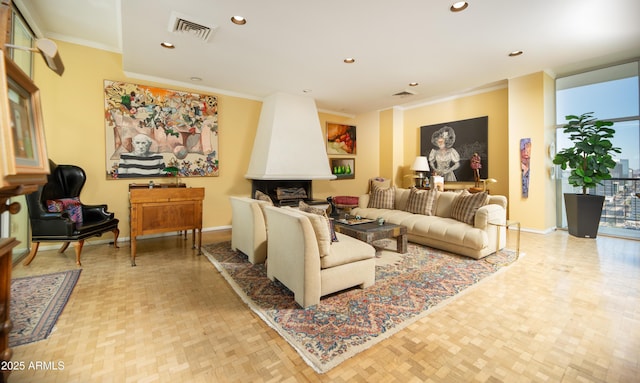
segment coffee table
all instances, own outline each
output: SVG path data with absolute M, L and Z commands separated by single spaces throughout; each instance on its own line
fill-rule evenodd
M 407 228 L 400 225 L 385 223 L 381 225 L 374 221 L 374 222 L 355 224 L 345 224 L 335 219 L 335 230 L 340 233 L 347 235 L 370 244 L 374 241 L 381 239 L 396 238 L 397 244 L 397 253 L 407 253 Z

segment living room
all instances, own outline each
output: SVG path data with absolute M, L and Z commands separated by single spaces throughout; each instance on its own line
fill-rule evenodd
M 525 238 L 530 240 L 529 251 L 543 251 L 546 242 L 537 242 L 536 236 L 553 235 L 556 227 L 556 194 L 553 182 L 546 171 L 551 165 L 547 147 L 555 140 L 555 91 L 554 76 L 540 67 L 526 74 L 505 78 L 487 85 L 477 86 L 472 90 L 411 105 L 397 106 L 354 113 L 346 113 L 321 109 L 318 114 L 323 135 L 326 135 L 326 122 L 332 122 L 358 126 L 357 174 L 353 179 L 313 181 L 314 197 L 322 199 L 334 195 L 359 195 L 367 191 L 369 178 L 379 176 L 390 178 L 397 185 L 406 186 L 411 164 L 420 150 L 420 126 L 484 116 L 488 116 L 488 154 L 491 162 L 489 176 L 499 181 L 491 186 L 491 193 L 508 196 L 508 216 L 521 222 Z M 210 239 L 230 230 L 232 214 L 228 196 L 251 194 L 251 181 L 245 177 L 260 117 L 262 102 L 260 97 L 251 97 L 195 85 L 127 72 L 124 67 L 123 54 L 56 39 L 57 47 L 66 67 L 63 77 L 49 70 L 43 60 L 34 60 L 34 79 L 40 89 L 48 156 L 59 164 L 76 164 L 87 172 L 88 179 L 81 198 L 87 202 L 106 203 L 120 220 L 121 240 L 126 241 L 129 233 L 129 210 L 128 187 L 132 181 L 127 179 L 113 180 L 105 176 L 105 147 L 104 80 L 133 82 L 162 88 L 211 94 L 218 98 L 220 175 L 216 177 L 195 177 L 182 180 L 190 187 L 205 187 L 203 227 Z M 535 144 L 532 149 L 532 167 L 540 170 L 531 174 L 529 198 L 521 198 L 519 140 L 528 136 Z M 174 246 L 172 241 L 160 237 L 160 245 L 150 245 L 159 253 L 165 245 Z M 108 234 L 89 243 L 98 247 L 112 239 Z M 555 250 L 572 240 L 564 238 L 552 240 Z M 573 251 L 579 252 L 589 248 L 587 244 L 579 243 Z M 35 268 L 49 260 L 37 258 L 31 267 Z M 260 337 L 275 338 L 263 328 Z M 156 183 L 167 182 L 165 178 L 150 178 Z M 127 262 L 123 256 L 126 247 L 119 252 L 120 261 Z M 345 370 L 342 379 L 347 380 L 349 372 Z M 638 57 L 636 52 L 623 59 Z M 295 357 L 285 351 L 288 357 L 295 362 Z M 617 58 L 607 64 L 617 62 L 624 58 Z M 252 326 L 259 326 L 249 317 Z M 228 380 L 243 380 L 236 376 Z M 179 247 L 179 252 L 190 252 Z M 87 261 L 86 268 L 94 267 Z

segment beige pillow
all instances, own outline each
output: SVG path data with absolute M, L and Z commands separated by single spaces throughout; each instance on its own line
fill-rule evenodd
M 335 230 L 334 224 L 332 220 L 328 216 L 325 209 L 323 209 L 308 205 L 308 204 L 303 201 L 299 201 L 299 209 L 307 212 L 322 216 L 326 219 L 330 234 L 331 238 L 331 242 L 338 242 L 338 239 Z
M 311 213 L 301 210 L 299 210 L 300 214 L 307 216 L 313 228 L 316 238 L 318 245 L 319 253 L 320 257 L 324 257 L 330 254 L 331 238 L 328 221 L 325 217 L 317 214 Z
M 437 190 L 420 190 L 412 186 L 408 199 L 405 211 L 416 214 L 429 215 L 433 215 L 434 205 L 437 195 Z
M 389 209 L 394 209 L 395 205 L 395 187 L 391 187 L 385 189 L 374 187 L 371 192 L 369 202 L 367 208 Z
M 473 225 L 476 212 L 482 206 L 486 204 L 488 193 L 484 192 L 471 194 L 467 192 L 460 195 L 453 201 L 451 211 L 451 217 L 457 220 L 468 224 Z
M 274 205 L 272 199 L 266 194 L 258 190 L 256 190 L 255 193 L 255 199 L 267 202 L 272 206 Z

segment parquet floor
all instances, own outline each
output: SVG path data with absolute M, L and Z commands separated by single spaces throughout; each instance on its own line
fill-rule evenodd
M 56 329 L 47 340 L 14 348 L 13 361 L 63 363 L 64 369 L 15 371 L 9 382 L 486 382 L 640 382 L 640 242 L 600 236 L 596 239 L 578 239 L 560 231 L 546 235 L 522 232 L 522 250 L 527 254 L 517 262 L 396 335 L 363 352 L 323 375 L 316 374 L 289 345 L 250 311 L 205 257 L 196 255 L 189 243 L 176 236 L 138 241 L 137 268 L 130 267 L 128 242 L 117 251 L 107 245 L 84 246 L 83 271 L 68 304 L 58 321 Z M 40 253 L 29 267 L 17 266 L 14 270 L 15 277 L 76 268 L 71 247 L 63 256 L 52 250 Z M 204 243 L 230 239 L 230 232 L 211 232 L 204 235 Z M 509 244 L 515 246 L 515 232 L 509 231 Z

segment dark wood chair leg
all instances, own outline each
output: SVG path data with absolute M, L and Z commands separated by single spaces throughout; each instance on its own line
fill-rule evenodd
M 71 242 L 65 242 L 58 251 L 58 253 L 63 253 L 68 247 L 70 243 Z
M 117 227 L 112 230 L 112 231 L 114 235 L 114 246 L 115 248 L 119 248 L 117 242 L 119 235 L 120 231 Z
M 84 240 L 79 240 L 74 244 L 76 256 L 76 264 L 79 266 L 81 266 L 81 252 L 84 244 Z
M 31 251 L 28 256 L 23 263 L 24 266 L 28 266 L 32 261 L 35 257 L 37 253 L 40 243 L 41 242 L 34 242 L 33 244 L 32 242 L 32 247 Z

